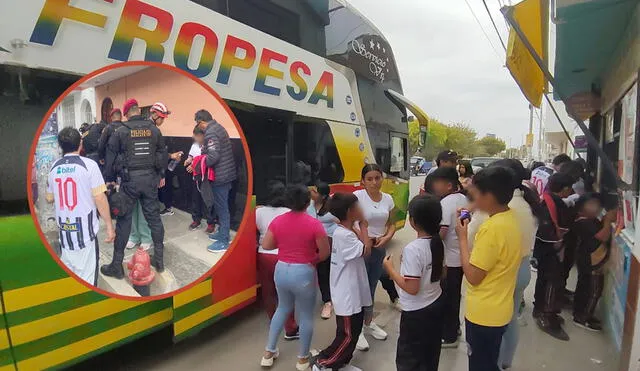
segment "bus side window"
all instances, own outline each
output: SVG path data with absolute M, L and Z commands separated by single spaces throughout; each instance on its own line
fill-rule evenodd
M 318 119 L 308 122 L 294 122 L 293 127 L 294 136 L 293 145 L 293 168 L 291 181 L 294 183 L 301 183 L 307 185 L 312 185 L 318 181 L 322 181 L 331 184 L 343 182 L 344 176 L 344 172 L 333 136 L 327 123 Z
M 391 142 L 391 160 L 390 173 L 399 176 L 407 170 L 407 139 L 403 137 L 396 136 L 392 133 Z

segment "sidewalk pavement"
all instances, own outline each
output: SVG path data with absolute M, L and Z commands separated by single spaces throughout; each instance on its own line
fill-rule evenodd
M 212 243 L 202 227 L 191 232 L 188 227 L 192 220 L 190 214 L 174 208 L 175 214 L 162 217 L 165 230 L 164 249 L 164 258 L 165 272 L 157 274 L 151 285 L 151 295 L 159 295 L 176 290 L 195 281 L 212 268 L 225 253 L 212 253 L 207 251 L 207 247 Z M 134 254 L 135 249 L 126 249 L 124 263 L 125 273 L 125 278 L 121 280 L 99 274 L 98 287 L 107 291 L 129 296 L 140 296 L 132 287 L 128 277 L 128 271 L 126 264 Z M 108 264 L 112 261 L 113 251 L 113 244 L 107 244 L 103 242 L 105 229 L 102 225 L 98 236 L 100 243 L 100 265 Z M 231 231 L 232 241 L 235 236 L 235 231 Z M 148 253 L 152 253 L 152 248 Z

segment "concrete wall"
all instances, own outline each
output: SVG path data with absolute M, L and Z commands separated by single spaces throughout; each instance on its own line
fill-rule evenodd
M 162 126 L 161 129 L 164 136 L 191 137 L 194 126 L 194 113 L 200 109 L 206 109 L 225 127 L 231 138 L 239 138 L 238 131 L 230 115 L 225 110 L 223 105 L 203 87 L 198 83 L 183 74 L 167 69 L 152 67 L 114 81 L 95 87 L 95 102 L 101 102 L 106 97 L 111 97 L 115 107 L 121 108 L 126 100 L 130 98 L 137 99 L 141 107 L 150 106 L 159 101 L 165 104 L 172 113 Z
M 637 5 L 625 32 L 624 37 L 620 42 L 607 70 L 604 74 L 601 94 L 602 96 L 602 112 L 607 112 L 625 93 L 638 77 L 638 69 L 640 69 L 640 5 Z
M 73 100 L 74 112 L 73 110 L 74 117 L 73 119 L 75 128 L 79 129 L 82 123 L 86 122 L 90 124 L 97 121 L 100 121 L 99 115 L 96 109 L 97 106 L 95 96 L 95 88 L 88 88 L 80 91 L 76 90 L 69 94 L 63 101 Z M 61 131 L 64 127 L 64 123 L 67 117 L 71 113 L 64 109 L 62 109 L 63 105 L 61 102 L 59 113 L 60 114 L 59 121 L 60 125 L 58 126 Z M 92 116 L 92 120 L 87 120 L 84 114 L 84 110 L 87 105 L 91 108 Z

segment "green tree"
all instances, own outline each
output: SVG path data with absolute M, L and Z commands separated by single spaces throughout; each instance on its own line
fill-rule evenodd
M 409 148 L 411 156 L 416 155 L 421 156 L 429 160 L 435 158 L 438 152 L 442 151 L 445 147 L 445 143 L 447 134 L 447 126 L 435 119 L 430 118 L 427 127 L 427 138 L 424 146 L 421 150 L 419 144 L 420 127 L 418 121 L 414 119 L 409 121 Z
M 420 149 L 419 146 L 419 142 L 420 128 L 418 120 L 412 117 L 412 120 L 408 121 L 409 131 L 409 148 L 410 156 L 416 155 Z
M 454 150 L 460 155 L 464 157 L 470 157 L 475 155 L 477 132 L 468 125 L 463 123 L 457 123 L 447 127 L 447 133 L 444 148 Z
M 481 147 L 488 156 L 494 156 L 499 153 L 506 149 L 506 143 L 501 139 L 493 137 L 485 136 L 484 138 L 480 139 L 477 143 L 479 147 Z

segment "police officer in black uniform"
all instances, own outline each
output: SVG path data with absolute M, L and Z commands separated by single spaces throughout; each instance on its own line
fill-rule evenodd
M 118 129 L 122 126 L 122 114 L 120 108 L 114 108 L 110 113 L 110 117 L 111 121 L 103 130 L 98 143 L 98 153 L 101 163 L 106 163 L 106 155 L 107 145 L 111 136 Z
M 154 247 L 154 252 L 151 263 L 158 272 L 162 272 L 164 268 L 163 261 L 163 247 L 164 229 L 161 221 L 158 200 L 158 187 L 163 185 L 165 172 L 168 161 L 168 155 L 162 134 L 156 126 L 151 121 L 144 118 L 136 100 L 130 98 L 125 104 L 122 111 L 128 120 L 117 130 L 111 136 L 107 145 L 105 171 L 106 182 L 115 182 L 117 176 L 121 177 L 120 191 L 129 197 L 130 204 L 126 211 L 117 217 L 116 236 L 114 247 L 113 261 L 107 265 L 103 265 L 100 269 L 104 275 L 111 276 L 119 279 L 124 277 L 123 263 L 125 247 L 131 231 L 132 217 L 132 211 L 136 201 L 140 201 L 144 216 L 150 228 Z

